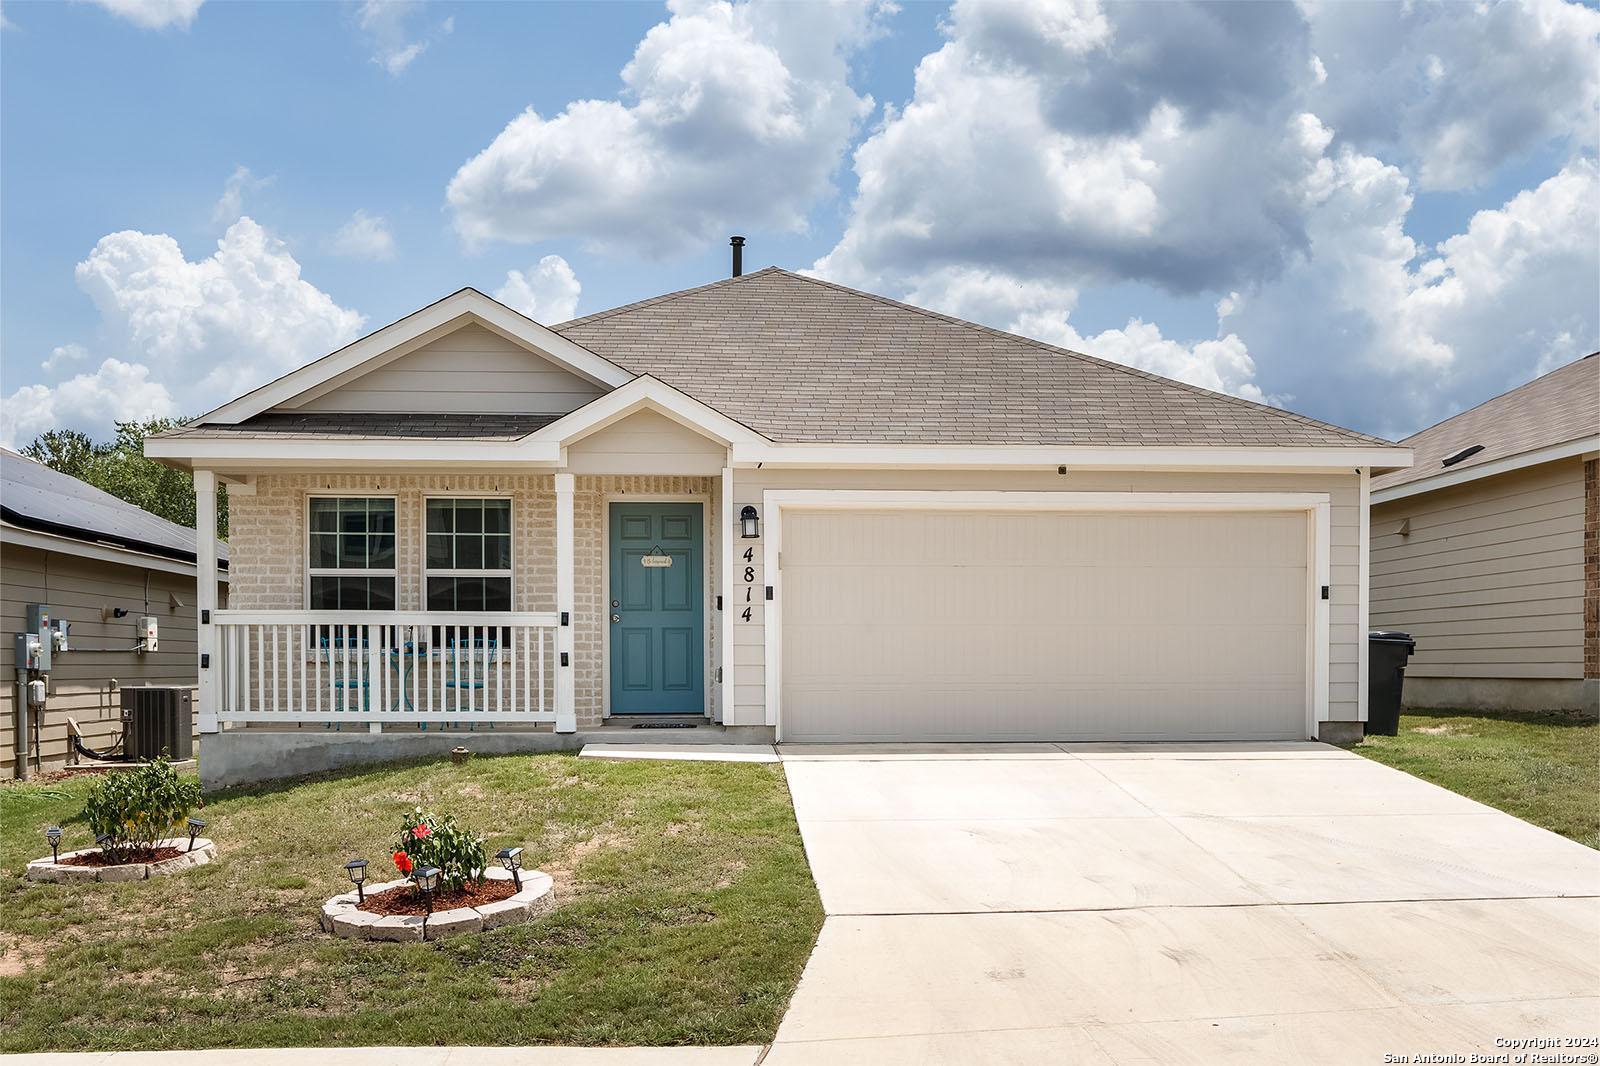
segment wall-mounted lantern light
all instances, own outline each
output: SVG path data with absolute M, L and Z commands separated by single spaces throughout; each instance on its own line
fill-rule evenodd
M 523 850 L 520 846 L 500 849 L 495 856 L 505 869 L 513 875 L 515 889 L 520 892 L 522 888 L 520 878 L 521 854 Z
M 59 847 L 63 834 L 62 829 L 58 826 L 52 826 L 46 829 L 45 836 L 52 850 L 52 862 L 59 862 Z
M 742 508 L 740 515 L 741 538 L 746 539 L 755 539 L 760 537 L 760 523 L 756 507 L 747 505 Z

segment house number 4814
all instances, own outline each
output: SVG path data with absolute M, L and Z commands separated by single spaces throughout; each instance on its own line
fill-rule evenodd
M 745 583 L 745 603 L 740 616 L 742 620 L 748 621 L 752 620 L 753 602 L 753 587 L 755 580 L 755 571 L 753 566 L 754 552 L 753 547 L 747 547 L 743 553 L 744 564 L 742 576 Z

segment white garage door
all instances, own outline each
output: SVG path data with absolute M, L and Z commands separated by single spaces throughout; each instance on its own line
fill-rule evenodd
M 781 733 L 784 741 L 1289 739 L 1307 736 L 1307 521 L 1304 513 L 1142 513 L 787 510 L 782 520 Z

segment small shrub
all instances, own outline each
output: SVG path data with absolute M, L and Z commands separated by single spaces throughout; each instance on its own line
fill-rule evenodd
M 430 866 L 439 869 L 439 889 L 450 891 L 463 889 L 469 881 L 477 885 L 484 880 L 487 863 L 487 852 L 484 838 L 476 836 L 457 826 L 451 816 L 440 817 L 416 807 L 401 829 L 400 848 L 395 854 L 396 866 L 404 873 Z
M 158 840 L 174 836 L 177 827 L 185 821 L 201 802 L 200 784 L 196 779 L 181 777 L 164 758 L 130 770 L 113 772 L 97 780 L 90 789 L 85 806 L 85 816 L 96 837 L 108 837 L 102 849 L 112 859 L 126 861 L 135 855 L 153 850 Z

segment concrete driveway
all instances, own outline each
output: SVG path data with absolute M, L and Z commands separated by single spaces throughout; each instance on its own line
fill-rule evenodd
M 782 749 L 800 827 L 828 917 L 766 1066 L 797 1063 L 1272 1062 L 1382 1063 L 1385 1056 L 1508 1050 L 1496 1040 L 1600 1035 L 1600 853 L 1358 756 L 1316 743 L 1250 745 L 1026 745 Z

